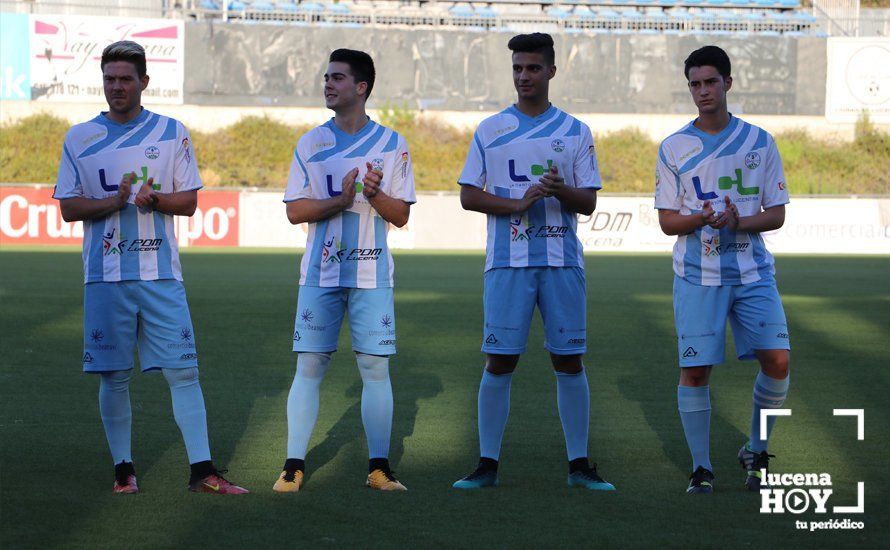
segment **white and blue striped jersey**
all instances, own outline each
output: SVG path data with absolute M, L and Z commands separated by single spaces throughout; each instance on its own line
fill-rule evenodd
M 528 117 L 512 105 L 501 112 L 484 120 L 477 128 L 467 156 L 466 163 L 457 183 L 481 188 L 499 197 L 519 199 L 555 164 L 568 187 L 602 189 L 591 131 L 587 125 L 553 106 L 537 117 Z M 510 215 L 487 215 L 487 237 L 485 270 L 506 267 L 583 267 L 583 247 L 577 236 L 577 214 L 565 209 L 556 197 L 540 199 L 526 212 Z
M 710 200 L 717 212 L 724 210 L 724 196 L 728 196 L 737 207 L 740 216 L 752 216 L 768 208 L 786 204 L 789 200 L 781 159 L 772 136 L 764 130 L 732 116 L 727 127 L 717 135 L 710 135 L 698 129 L 691 123 L 667 138 L 661 144 L 657 161 L 655 203 L 657 209 L 673 210 L 685 215 L 701 212 L 704 200 Z M 738 232 L 725 228 L 719 231 L 706 226 L 689 234 L 679 236 L 673 250 L 674 273 L 692 283 L 707 286 L 734 285 L 751 283 L 774 275 L 774 261 L 759 233 Z
M 113 122 L 101 114 L 90 121 L 73 126 L 66 134 L 54 196 L 58 200 L 77 197 L 101 199 L 116 195 L 123 175 L 134 171 L 136 175 L 128 205 L 104 218 L 84 221 L 83 255 L 85 283 L 135 280 L 182 279 L 173 215 L 137 208 L 133 203 L 138 190 L 152 177 L 154 187 L 162 194 L 200 189 L 202 185 L 188 132 L 179 121 L 144 110 L 137 118 L 125 124 Z
M 300 285 L 318 287 L 373 288 L 388 288 L 393 286 L 393 261 L 387 242 L 389 223 L 378 214 L 360 190 L 361 180 L 367 172 L 366 162 L 383 173 L 380 189 L 391 197 L 412 204 L 416 201 L 412 165 L 406 142 L 397 132 L 369 120 L 356 134 L 351 135 L 339 129 L 332 119 L 302 136 L 297 143 L 283 202 L 305 199 L 326 199 L 342 194 L 342 179 L 354 168 L 358 168 L 357 189 L 353 206 L 326 220 L 309 224 L 306 249 L 301 262 Z

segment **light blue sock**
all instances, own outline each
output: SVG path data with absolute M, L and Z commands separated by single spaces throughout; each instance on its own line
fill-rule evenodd
M 298 353 L 296 373 L 288 396 L 287 407 L 288 432 L 287 449 L 287 458 L 305 459 L 308 446 L 318 416 L 320 387 L 331 359 L 331 354 L 311 353 Z
M 566 442 L 566 448 L 569 461 L 579 458 L 584 458 L 588 456 L 589 409 L 590 403 L 589 387 L 585 372 L 583 370 L 576 374 L 568 374 L 557 371 L 557 394 L 558 408 Z
M 700 466 L 713 472 L 709 457 L 709 437 L 711 408 L 709 394 L 709 386 L 694 387 L 678 386 L 678 406 L 685 435 L 693 460 L 693 472 Z
M 131 428 L 132 416 L 128 385 L 130 380 L 131 370 L 101 372 L 99 391 L 99 409 L 113 461 L 116 466 L 123 461 L 132 462 L 131 451 Z
M 196 366 L 182 369 L 162 369 L 163 374 L 168 383 L 170 388 L 174 417 L 182 435 L 190 464 L 211 460 L 205 405 Z
M 480 446 L 480 456 L 498 460 L 503 436 L 509 414 L 510 404 L 510 392 L 512 373 L 500 375 L 495 375 L 484 369 L 478 395 L 478 423 Z
M 389 373 L 389 358 L 359 353 L 355 353 L 363 385 L 361 404 L 362 419 L 368 444 L 369 458 L 388 458 L 391 434 L 393 410 L 393 396 Z
M 777 418 L 773 416 L 768 417 L 766 439 L 761 440 L 760 421 L 761 410 L 781 408 L 786 399 L 790 383 L 790 375 L 784 379 L 774 379 L 759 371 L 755 381 L 753 395 L 753 404 L 751 424 L 751 434 L 749 442 L 749 449 L 759 453 L 768 450 L 768 439 Z

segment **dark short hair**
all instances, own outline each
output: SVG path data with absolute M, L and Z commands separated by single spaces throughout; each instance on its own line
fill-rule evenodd
M 692 67 L 711 66 L 715 67 L 721 76 L 725 79 L 731 75 L 731 65 L 730 60 L 726 52 L 717 46 L 709 45 L 693 51 L 686 59 L 684 63 L 684 73 L 687 80 Z
M 337 49 L 330 53 L 329 62 L 341 62 L 347 64 L 356 82 L 367 82 L 367 90 L 365 96 L 366 101 L 369 97 L 374 85 L 376 75 L 373 61 L 370 55 L 362 51 L 346 49 Z
M 508 41 L 508 48 L 515 53 L 521 52 L 542 54 L 546 63 L 551 66 L 555 64 L 555 55 L 553 38 L 549 34 L 541 33 L 533 33 L 531 34 L 523 34 L 515 36 Z
M 100 63 L 100 68 L 104 71 L 105 65 L 111 62 L 122 61 L 130 62 L 135 66 L 138 76 L 141 78 L 145 76 L 147 72 L 146 67 L 146 58 L 144 48 L 136 42 L 124 40 L 112 43 L 103 50 Z

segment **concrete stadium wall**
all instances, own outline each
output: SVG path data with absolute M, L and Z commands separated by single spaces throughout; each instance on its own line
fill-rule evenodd
M 377 63 L 377 81 L 371 97 L 371 107 L 388 103 L 416 108 L 461 111 L 496 111 L 515 100 L 507 43 L 511 34 L 436 30 L 354 29 L 258 24 L 217 24 L 204 20 L 186 24 L 185 103 L 206 105 L 282 106 L 317 107 L 328 53 L 341 46 L 369 51 Z M 569 111 L 583 113 L 693 113 L 693 109 L 682 73 L 682 62 L 690 51 L 707 44 L 716 44 L 726 49 L 734 62 L 733 73 L 735 80 L 730 109 L 737 114 L 792 115 L 822 116 L 825 111 L 826 39 L 813 37 L 693 35 L 594 35 L 567 34 L 555 36 L 558 72 L 550 90 L 553 101 Z

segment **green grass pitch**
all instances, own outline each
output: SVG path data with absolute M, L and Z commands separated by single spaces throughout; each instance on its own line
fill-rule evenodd
M 26 250 L 7 247 L 0 253 L 0 544 L 3 548 L 104 547 L 424 547 L 597 547 L 602 546 L 875 547 L 887 540 L 888 391 L 890 384 L 890 257 L 779 256 L 778 278 L 792 337 L 791 418 L 780 418 L 771 445 L 775 472 L 828 472 L 835 486 L 829 505 L 855 505 L 855 482 L 866 481 L 865 514 L 844 516 L 865 523 L 864 531 L 799 531 L 794 522 L 826 519 L 813 513 L 760 515 L 758 495 L 745 492 L 735 455 L 748 431 L 754 364 L 728 360 L 712 376 L 712 449 L 717 491 L 709 499 L 684 495 L 690 462 L 676 408 L 677 366 L 671 302 L 671 269 L 668 255 L 596 255 L 587 257 L 589 350 L 585 357 L 591 389 L 591 458 L 619 492 L 605 495 L 566 487 L 565 449 L 556 407 L 555 387 L 538 315 L 513 384 L 511 415 L 502 449 L 501 488 L 462 494 L 449 487 L 474 467 L 476 458 L 476 394 L 481 371 L 481 254 L 399 253 L 396 258 L 396 320 L 400 353 L 391 361 L 395 406 L 391 460 L 408 494 L 381 494 L 363 487 L 367 458 L 359 406 L 360 383 L 346 329 L 322 391 L 321 411 L 307 457 L 308 479 L 301 494 L 281 496 L 270 491 L 285 457 L 285 401 L 296 363 L 291 348 L 299 254 L 280 251 L 184 251 L 186 286 L 194 322 L 215 462 L 254 493 L 239 498 L 187 493 L 187 460 L 161 375 L 136 375 L 130 388 L 134 413 L 134 456 L 142 494 L 132 497 L 111 494 L 112 467 L 98 413 L 96 377 L 81 373 L 82 269 L 79 250 Z M 865 441 L 856 441 L 855 419 L 832 416 L 832 408 L 865 408 Z

